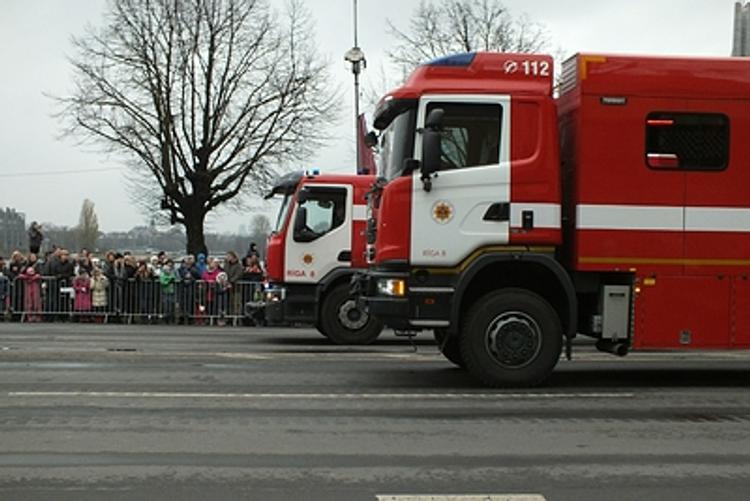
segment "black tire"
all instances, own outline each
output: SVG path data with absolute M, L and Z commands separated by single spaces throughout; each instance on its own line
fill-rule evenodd
M 316 329 L 323 337 L 328 338 L 328 336 L 321 326 L 320 322 L 316 322 L 314 325 L 314 326 Z
M 348 284 L 343 284 L 336 287 L 327 293 L 323 300 L 319 322 L 322 329 L 321 330 L 333 343 L 341 345 L 365 345 L 374 342 L 383 330 L 383 322 L 358 307 L 355 299 L 350 296 Z
M 520 289 L 506 289 L 488 294 L 478 300 L 465 316 L 460 340 L 462 356 L 470 373 L 487 386 L 498 387 L 526 387 L 538 385 L 547 379 L 559 360 L 563 343 L 561 323 L 555 311 L 546 300 L 534 293 Z
M 460 344 L 458 340 L 458 335 L 451 336 L 446 341 L 447 333 L 446 329 L 434 329 L 434 338 L 439 349 L 445 358 L 455 365 L 461 368 L 465 368 L 465 363 L 460 350 Z

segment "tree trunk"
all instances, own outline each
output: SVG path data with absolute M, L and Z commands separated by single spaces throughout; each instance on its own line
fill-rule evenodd
M 204 227 L 205 218 L 206 214 L 202 212 L 186 213 L 184 218 L 185 220 L 184 225 L 186 230 L 187 240 L 187 253 L 194 255 L 201 253 L 208 255 L 208 250 L 205 242 Z

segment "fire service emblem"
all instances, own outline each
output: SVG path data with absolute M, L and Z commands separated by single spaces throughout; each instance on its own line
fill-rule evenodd
M 303 264 L 308 266 L 312 265 L 314 261 L 314 255 L 310 253 L 306 253 L 302 256 L 302 260 Z
M 454 209 L 452 205 L 447 202 L 443 201 L 438 201 L 433 205 L 432 212 L 432 216 L 435 221 L 440 224 L 447 224 L 453 217 L 454 213 Z

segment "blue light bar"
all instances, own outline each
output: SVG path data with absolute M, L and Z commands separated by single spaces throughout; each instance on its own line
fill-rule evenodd
M 473 51 L 469 53 L 465 53 L 446 56 L 438 58 L 426 63 L 427 66 L 453 66 L 457 67 L 462 66 L 469 66 L 473 61 L 476 55 Z

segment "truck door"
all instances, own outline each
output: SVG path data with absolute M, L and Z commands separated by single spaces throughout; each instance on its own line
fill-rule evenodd
M 750 200 L 747 193 L 748 179 L 747 152 L 742 152 L 746 140 L 743 135 L 750 125 L 750 105 L 743 101 L 707 100 L 690 101 L 688 112 L 678 117 L 694 146 L 685 162 L 686 174 L 685 244 L 686 274 L 700 281 L 699 289 L 703 304 L 701 322 L 694 333 L 695 341 L 705 346 L 725 347 L 750 344 L 750 318 L 743 312 L 750 301 L 750 289 L 743 278 L 750 270 Z
M 417 116 L 417 134 L 415 142 L 415 159 L 422 160 L 421 130 L 430 111 L 437 108 L 444 110 L 442 127 L 441 158 L 442 168 L 433 180 L 431 191 L 424 191 L 419 172 L 414 173 L 413 188 L 410 262 L 414 265 L 439 266 L 452 266 L 458 264 L 473 251 L 487 245 L 507 244 L 509 239 L 510 165 L 510 137 L 511 101 L 509 96 L 471 96 L 453 95 L 443 96 L 433 95 L 421 99 Z
M 711 347 L 718 348 L 730 346 L 730 314 L 732 279 L 732 261 L 747 255 L 748 240 L 741 242 L 736 239 L 735 227 L 744 223 L 737 208 L 726 207 L 744 200 L 738 189 L 742 180 L 729 170 L 729 120 L 727 115 L 706 109 L 689 101 L 682 110 L 673 112 L 654 112 L 649 115 L 647 139 L 654 148 L 659 148 L 650 161 L 657 160 L 661 168 L 682 172 L 685 178 L 685 199 L 683 207 L 683 274 L 679 276 L 657 276 L 650 286 L 644 287 L 645 310 L 645 339 L 640 339 L 644 346 L 700 348 Z
M 349 267 L 351 258 L 352 218 L 351 210 L 353 193 L 350 186 L 322 185 L 305 185 L 299 192 L 286 239 L 287 245 L 285 253 L 285 281 L 292 283 L 317 283 L 331 271 L 340 267 Z

